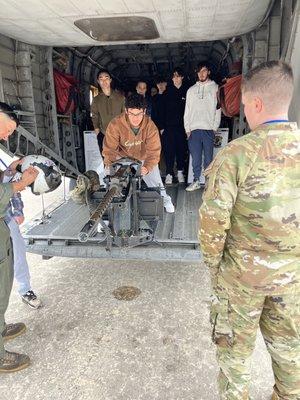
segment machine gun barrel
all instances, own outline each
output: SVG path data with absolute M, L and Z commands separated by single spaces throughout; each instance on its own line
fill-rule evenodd
M 102 217 L 105 212 L 113 200 L 122 190 L 122 188 L 128 184 L 128 175 L 130 171 L 130 166 L 121 166 L 118 170 L 111 178 L 110 188 L 109 189 L 91 216 L 89 220 L 84 226 L 81 230 L 78 235 L 78 240 L 81 242 L 86 242 L 96 232 L 98 224 Z
M 91 238 L 93 234 L 94 234 L 97 228 L 99 221 L 116 195 L 118 191 L 118 190 L 117 186 L 113 186 L 105 195 L 101 202 L 91 216 L 89 220 L 84 226 L 81 230 L 78 236 L 78 240 L 81 242 L 86 242 L 90 236 Z

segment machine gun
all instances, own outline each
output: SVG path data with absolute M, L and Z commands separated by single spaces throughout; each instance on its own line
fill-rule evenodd
M 153 240 L 155 231 L 158 221 L 163 218 L 163 202 L 161 197 L 159 191 L 152 188 L 143 190 L 141 183 L 141 161 L 126 158 L 122 158 L 111 166 L 111 175 L 106 178 L 107 188 L 104 192 L 100 191 L 93 193 L 90 206 L 97 205 L 88 221 L 81 230 L 78 236 L 79 242 L 86 242 L 97 234 L 100 225 L 105 235 L 108 250 L 114 245 L 121 247 L 133 247 Z

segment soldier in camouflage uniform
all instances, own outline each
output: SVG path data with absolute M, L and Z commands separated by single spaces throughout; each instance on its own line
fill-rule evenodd
M 8 304 L 14 275 L 13 264 L 13 251 L 10 238 L 10 232 L 4 220 L 10 199 L 14 193 L 22 190 L 34 181 L 38 174 L 37 170 L 30 166 L 22 175 L 22 179 L 18 182 L 10 183 L 2 183 L 2 175 L 0 172 L 0 372 L 14 372 L 22 369 L 28 366 L 30 361 L 28 356 L 21 354 L 6 351 L 4 347 L 3 342 L 7 340 L 12 339 L 24 332 L 26 328 L 23 323 L 11 324 L 6 324 L 4 317 Z M 14 132 L 18 124 L 18 119 L 11 108 L 4 103 L 0 103 L 0 140 L 7 140 L 10 135 Z M 11 174 L 15 174 L 17 165 L 22 162 L 18 160 L 12 163 L 8 170 Z
M 217 357 L 220 368 L 219 381 L 220 399 L 225 400 L 249 400 L 250 358 L 254 348 L 257 331 L 260 328 L 272 360 L 275 383 L 272 399 L 289 400 L 300 400 L 300 131 L 295 123 L 288 122 L 288 109 L 292 97 L 293 85 L 292 70 L 286 63 L 273 61 L 261 64 L 245 75 L 242 86 L 242 98 L 245 108 L 245 114 L 252 132 L 233 141 L 220 152 L 205 172 L 207 181 L 200 213 L 200 231 L 199 236 L 204 259 L 210 270 L 213 290 L 213 299 L 211 309 L 211 321 L 213 329 L 213 340 L 217 346 Z

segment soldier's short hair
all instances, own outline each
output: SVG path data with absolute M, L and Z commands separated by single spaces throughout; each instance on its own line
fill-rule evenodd
M 12 107 L 11 107 L 7 104 L 3 102 L 0 102 L 0 113 L 4 113 L 6 115 L 12 120 L 15 122 L 17 127 L 19 126 L 19 120 L 17 116 Z
M 268 61 L 256 66 L 243 76 L 242 85 L 241 89 L 243 93 L 251 93 L 259 95 L 262 99 L 267 110 L 270 111 L 277 111 L 289 105 L 291 101 L 293 93 L 293 72 L 290 65 L 282 61 Z

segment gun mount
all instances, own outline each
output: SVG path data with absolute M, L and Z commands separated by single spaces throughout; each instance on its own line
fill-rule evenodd
M 158 223 L 163 217 L 163 202 L 158 190 L 152 189 L 142 190 L 140 167 L 142 162 L 126 158 L 122 158 L 112 165 L 110 174 L 106 179 L 107 187 L 105 191 L 99 191 L 92 194 L 89 200 L 89 206 L 92 211 L 89 220 L 82 228 L 78 236 L 79 242 L 86 242 L 97 235 L 101 234 L 101 241 L 106 241 L 106 246 L 108 250 L 114 245 L 120 247 L 133 247 L 153 241 L 155 230 Z
M 100 187 L 97 174 L 86 174 L 82 177 L 82 188 L 79 184 L 79 197 L 83 188 L 88 187 L 82 194 L 82 201 L 75 201 L 73 197 L 59 204 L 55 203 L 47 209 L 42 219 L 35 219 L 26 226 L 25 238 L 28 252 L 40 254 L 47 258 L 53 256 L 91 258 L 98 258 L 154 260 L 159 261 L 165 260 L 198 261 L 201 257 L 197 236 L 199 225 L 198 211 L 201 201 L 201 191 L 186 192 L 184 185 L 172 185 L 166 189 L 176 206 L 175 213 L 171 214 L 164 212 L 162 200 L 159 189 L 145 187 L 142 181 L 140 171 L 141 165 L 134 160 L 123 159 L 118 161 L 112 168 L 110 176 L 105 179 L 106 187 Z

